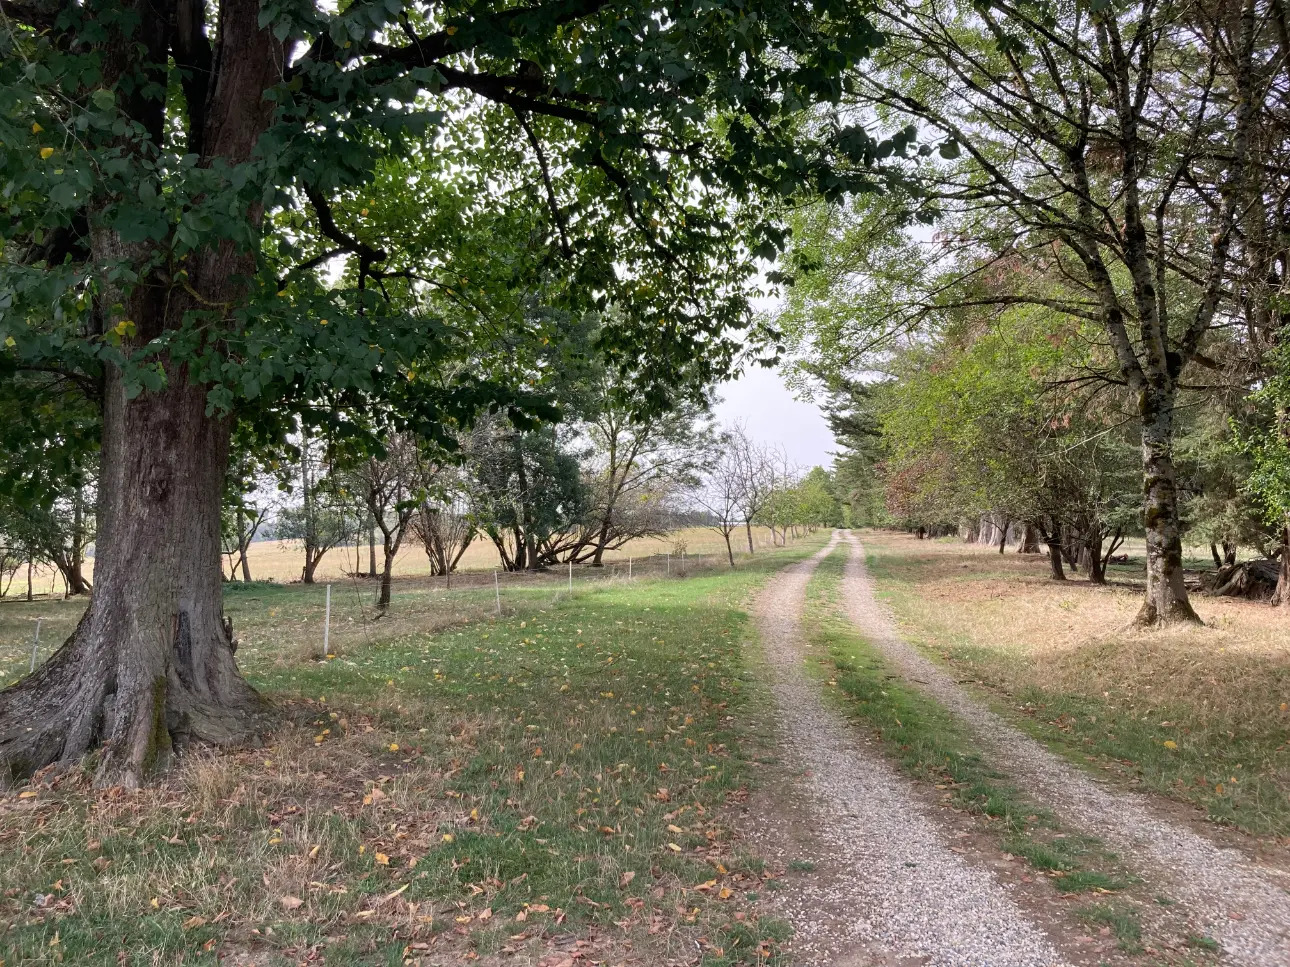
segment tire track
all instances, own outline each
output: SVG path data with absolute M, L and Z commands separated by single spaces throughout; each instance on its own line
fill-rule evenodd
M 810 823 L 830 863 L 843 871 L 825 885 L 808 883 L 785 914 L 794 923 L 796 962 L 821 966 L 855 963 L 915 963 L 938 967 L 1056 967 L 1067 963 L 994 876 L 952 851 L 908 780 L 859 740 L 859 733 L 824 703 L 819 686 L 805 676 L 800 625 L 807 584 L 816 566 L 841 540 L 836 531 L 829 545 L 807 561 L 789 567 L 774 577 L 760 595 L 754 610 L 770 672 L 770 687 L 778 710 L 779 740 L 785 757 L 806 776 L 792 790 L 803 799 L 794 808 L 810 811 Z M 865 958 L 876 946 L 882 953 Z
M 1146 797 L 1109 788 L 1071 765 L 976 701 L 952 677 L 899 636 L 889 612 L 877 602 L 860 542 L 848 532 L 843 539 L 851 546 L 844 578 L 844 597 L 850 618 L 861 633 L 911 683 L 961 718 L 975 732 L 992 764 L 1071 825 L 1105 840 L 1132 866 L 1162 883 L 1203 930 L 1223 945 L 1225 962 L 1251 967 L 1287 967 L 1290 963 L 1290 875 L 1254 864 L 1237 850 L 1226 848 L 1155 813 Z

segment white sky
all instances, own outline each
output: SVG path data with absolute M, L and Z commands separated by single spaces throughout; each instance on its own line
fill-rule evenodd
M 832 462 L 831 452 L 836 449 L 836 443 L 818 407 L 814 404 L 798 401 L 784 384 L 777 370 L 751 365 L 739 379 L 719 385 L 718 392 L 722 399 L 714 411 L 724 425 L 741 420 L 746 423 L 750 436 L 767 444 L 783 446 L 791 460 L 807 469 L 817 465 L 828 467 Z

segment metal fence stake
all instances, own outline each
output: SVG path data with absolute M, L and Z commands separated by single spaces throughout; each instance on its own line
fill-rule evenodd
M 329 583 L 326 587 L 325 617 L 324 624 L 323 653 L 324 661 L 330 652 L 329 647 L 330 614 L 331 606 L 331 591 L 332 587 Z

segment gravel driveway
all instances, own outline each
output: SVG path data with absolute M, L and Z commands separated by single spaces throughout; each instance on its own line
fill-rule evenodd
M 1182 825 L 1161 818 L 1145 797 L 1106 786 L 1069 764 L 1035 740 L 1014 728 L 967 694 L 952 677 L 901 638 L 888 611 L 876 601 L 860 542 L 847 532 L 844 539 L 852 545 L 844 579 L 844 596 L 851 619 L 863 635 L 899 672 L 969 724 L 983 744 L 992 765 L 1005 773 L 1069 824 L 1101 838 L 1170 897 L 1183 903 L 1200 930 L 1222 943 L 1226 962 L 1253 967 L 1288 967 L 1290 961 L 1290 877 L 1285 872 L 1257 865 L 1236 850 L 1222 847 Z
M 780 807 L 806 811 L 819 844 L 839 873 L 781 900 L 781 911 L 795 925 L 794 964 L 837 967 L 844 964 L 926 964 L 930 967 L 1053 967 L 1067 962 L 990 872 L 953 851 L 909 783 L 838 714 L 824 705 L 819 685 L 808 679 L 803 669 L 804 649 L 799 630 L 807 583 L 814 568 L 841 538 L 836 533 L 831 544 L 811 559 L 778 573 L 762 592 L 754 609 L 770 671 L 770 685 L 777 708 L 782 754 L 802 777 L 790 790 L 797 801 Z

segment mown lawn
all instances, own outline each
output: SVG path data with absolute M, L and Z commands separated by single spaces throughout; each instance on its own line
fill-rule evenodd
M 759 701 L 745 662 L 745 599 L 773 570 L 819 546 L 812 542 L 759 556 L 734 571 L 713 570 L 679 578 L 611 582 L 567 596 L 552 582 L 512 591 L 498 619 L 491 587 L 464 591 L 446 603 L 428 590 L 399 596 L 391 616 L 373 623 L 334 589 L 332 658 L 315 659 L 321 630 L 319 590 L 262 586 L 231 591 L 228 600 L 246 673 L 281 707 L 284 723 L 263 748 L 189 756 L 172 776 L 139 794 L 91 790 L 80 771 L 0 797 L 0 959 L 6 964 L 445 964 L 506 958 L 507 963 L 763 964 L 774 961 L 783 926 L 762 921 L 746 897 L 764 875 L 755 859 L 741 856 L 721 808 L 751 780 Z M 0 630 L 11 639 L 13 621 L 5 614 Z
M 903 634 L 931 657 L 954 666 L 958 677 L 981 689 L 997 710 L 1076 763 L 1200 808 L 1211 819 L 1260 836 L 1290 836 L 1290 621 L 1285 612 L 1261 603 L 1193 596 L 1206 627 L 1143 631 L 1130 627 L 1141 593 L 1131 587 L 1095 587 L 1074 574 L 1065 584 L 1047 580 L 1047 562 L 1038 556 L 986 552 L 954 542 L 920 542 L 903 534 L 865 533 L 862 537 L 880 596 L 893 608 Z

